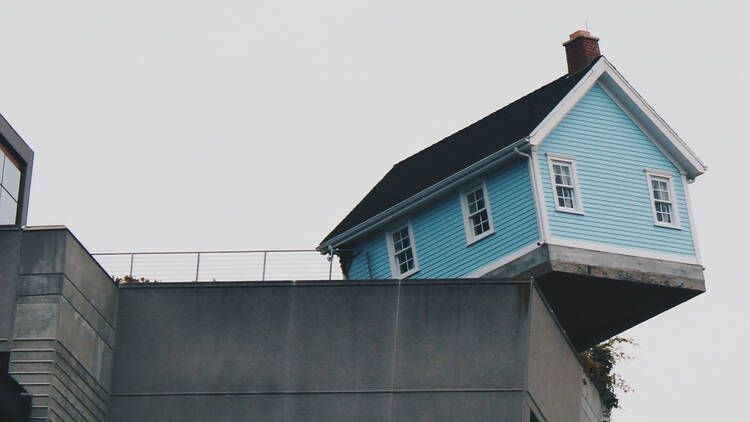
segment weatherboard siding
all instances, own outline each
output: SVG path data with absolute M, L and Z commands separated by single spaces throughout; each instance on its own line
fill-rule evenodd
M 680 172 L 667 158 L 597 84 L 589 91 L 538 147 L 538 162 L 540 169 L 551 236 L 555 237 L 685 256 L 695 256 L 685 192 Z M 546 153 L 561 154 L 575 157 L 584 215 L 556 211 Z M 645 168 L 672 173 L 681 229 L 655 226 Z
M 359 250 L 357 255 L 352 259 L 352 263 L 348 275 L 348 279 L 388 279 L 392 278 L 386 242 L 383 230 L 379 230 L 370 234 L 360 241 L 354 244 L 353 248 Z M 368 271 L 368 263 L 371 267 Z
M 494 233 L 468 246 L 464 226 L 459 193 L 456 191 L 428 204 L 419 211 L 409 216 L 412 223 L 420 270 L 408 278 L 441 278 L 464 277 L 539 240 L 538 229 L 527 161 L 518 160 L 484 178 L 487 188 L 494 224 Z M 353 259 L 349 274 L 349 279 L 362 279 L 371 278 L 366 265 L 368 254 L 373 278 L 392 278 L 384 231 L 378 230 L 351 246 L 364 250 Z

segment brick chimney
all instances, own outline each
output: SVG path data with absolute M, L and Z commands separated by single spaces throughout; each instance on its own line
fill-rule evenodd
M 570 39 L 562 44 L 565 48 L 569 74 L 581 69 L 589 64 L 601 55 L 598 44 L 599 38 L 591 36 L 590 32 L 582 30 L 578 30 L 570 35 Z

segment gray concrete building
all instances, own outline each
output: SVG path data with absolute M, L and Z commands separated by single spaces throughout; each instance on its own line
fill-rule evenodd
M 33 395 L 32 420 L 112 421 L 257 420 L 279 421 L 314 420 L 425 420 L 576 421 L 601 420 L 601 406 L 596 391 L 584 379 L 577 353 L 533 279 L 391 280 L 116 284 L 65 227 L 40 227 L 0 231 L 2 244 L 20 253 L 4 256 L 4 266 L 17 268 L 16 275 L 2 280 L 14 305 L 3 308 L 3 352 L 10 352 L 10 374 Z

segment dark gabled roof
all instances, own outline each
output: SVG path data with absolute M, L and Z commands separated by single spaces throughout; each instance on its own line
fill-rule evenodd
M 371 218 L 427 188 L 530 134 L 599 59 L 574 73 L 563 76 L 459 131 L 396 164 L 334 229 L 321 243 L 321 244 Z

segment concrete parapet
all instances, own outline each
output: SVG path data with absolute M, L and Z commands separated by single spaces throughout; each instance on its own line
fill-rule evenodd
M 532 410 L 544 421 L 579 421 L 581 416 L 581 367 L 575 351 L 531 281 L 463 280 L 231 283 L 170 283 L 121 286 L 115 362 L 109 412 L 110 421 L 253 420 L 280 421 L 311 420 L 335 420 L 528 421 Z

